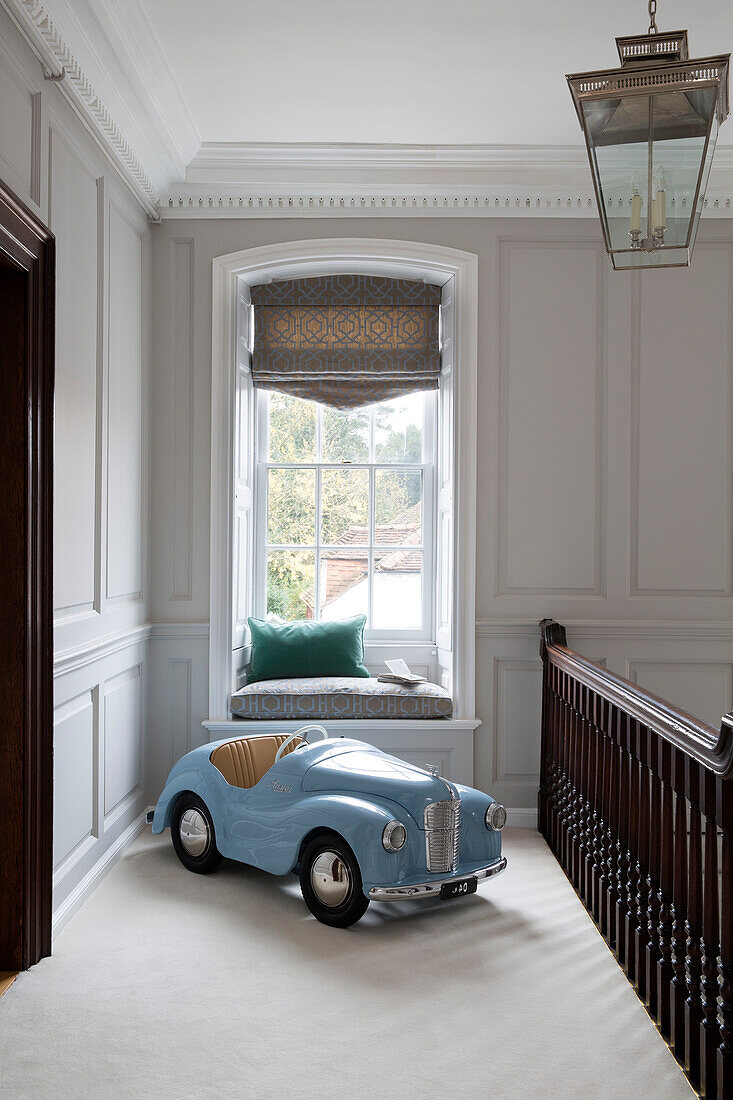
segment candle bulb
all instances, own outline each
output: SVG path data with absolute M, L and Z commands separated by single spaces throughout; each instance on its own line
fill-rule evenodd
M 653 218 L 652 225 L 653 229 L 666 229 L 666 176 L 664 167 L 660 165 L 657 169 L 654 180 L 656 191 L 653 203 L 653 208 L 652 212 Z
M 641 222 L 642 200 L 640 195 L 635 191 L 632 197 L 631 202 L 630 232 L 639 232 L 641 228 Z
M 666 197 L 664 189 L 657 190 L 654 202 L 655 206 L 655 228 L 666 228 Z

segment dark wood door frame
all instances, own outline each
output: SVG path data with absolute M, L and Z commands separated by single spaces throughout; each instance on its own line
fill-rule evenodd
M 55 298 L 55 240 L 49 231 L 0 180 L 0 262 L 4 290 L 0 294 L 0 589 L 3 628 L 0 632 L 0 924 L 0 970 L 23 970 L 51 952 L 53 795 L 53 691 L 52 544 L 54 334 Z

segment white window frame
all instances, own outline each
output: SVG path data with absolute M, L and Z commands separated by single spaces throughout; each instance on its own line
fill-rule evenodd
M 227 720 L 232 683 L 232 642 L 236 618 L 233 585 L 235 508 L 234 423 L 238 385 L 246 374 L 243 343 L 237 327 L 240 305 L 251 286 L 271 280 L 341 273 L 356 273 L 424 280 L 446 286 L 452 281 L 453 332 L 448 346 L 449 377 L 440 418 L 442 439 L 437 450 L 444 453 L 450 439 L 450 458 L 438 472 L 438 513 L 450 491 L 452 515 L 450 545 L 439 547 L 450 571 L 450 606 L 448 616 L 438 614 L 435 653 L 442 682 L 451 689 L 456 719 L 475 719 L 475 621 L 478 261 L 475 254 L 428 244 L 364 238 L 295 241 L 247 250 L 213 259 L 212 361 L 212 401 L 209 721 Z M 241 420 L 254 419 L 251 408 Z M 249 566 L 241 572 L 252 576 Z M 254 461 L 254 437 L 250 450 Z
M 364 637 L 366 643 L 414 641 L 435 643 L 435 591 L 436 479 L 435 475 L 437 411 L 436 393 L 426 390 L 422 428 L 423 462 L 402 465 L 393 463 L 308 461 L 297 463 L 270 462 L 267 455 L 267 401 L 263 399 L 267 391 L 257 390 L 254 394 L 256 429 L 255 448 L 254 555 L 255 565 L 254 588 L 252 600 L 253 614 L 261 618 L 266 616 L 266 582 L 267 476 L 269 469 L 300 468 L 327 470 L 356 470 L 365 469 L 369 471 L 370 529 L 374 524 L 374 471 L 381 470 L 419 471 L 423 477 L 422 539 L 419 548 L 422 552 L 422 628 L 415 630 L 365 628 Z M 383 548 L 352 546 L 355 553 L 367 549 L 369 561 L 369 623 L 371 619 L 373 596 L 373 562 L 375 549 L 378 553 Z M 315 525 L 319 529 L 321 513 L 321 478 L 316 476 Z M 315 601 L 319 605 L 319 558 L 316 552 Z M 370 426 L 369 455 L 374 453 L 373 417 Z M 313 550 L 312 546 L 293 546 L 286 549 Z M 317 422 L 317 436 L 320 441 L 320 416 Z

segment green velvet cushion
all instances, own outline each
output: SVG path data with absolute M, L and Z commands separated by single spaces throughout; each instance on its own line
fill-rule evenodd
M 280 625 L 254 618 L 248 618 L 253 649 L 247 684 L 272 679 L 333 676 L 340 677 L 368 677 L 369 673 L 363 663 L 363 633 L 366 616 L 360 615 L 349 619 L 325 622 L 299 621 Z

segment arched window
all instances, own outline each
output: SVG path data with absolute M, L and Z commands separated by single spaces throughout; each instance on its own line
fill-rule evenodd
M 346 617 L 358 608 L 369 615 L 365 660 L 374 675 L 383 670 L 384 660 L 398 657 L 452 692 L 455 718 L 447 721 L 469 733 L 474 727 L 475 527 L 477 260 L 472 254 L 413 242 L 329 239 L 255 248 L 214 260 L 212 390 L 210 717 L 206 724 L 214 733 L 228 718 L 228 698 L 243 680 L 249 656 L 248 616 L 273 614 L 279 617 Z M 257 296 L 270 297 L 289 281 L 345 275 L 411 282 L 440 302 L 440 344 L 401 359 L 396 392 L 367 393 L 337 409 L 322 389 L 317 399 L 297 386 L 269 388 L 258 375 Z M 356 358 L 350 386 L 364 370 L 364 356 Z M 389 590 L 399 591 L 403 604 L 398 616 Z M 413 376 L 420 384 L 401 388 Z M 363 380 L 378 386 L 379 376 Z

